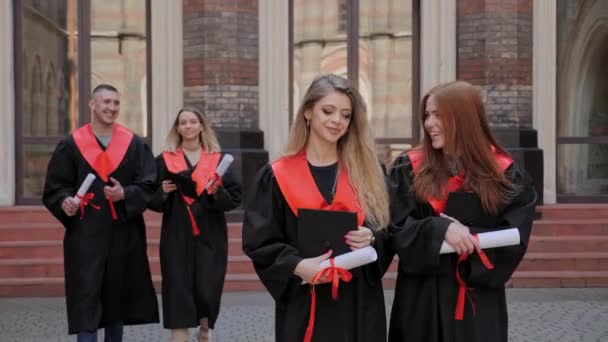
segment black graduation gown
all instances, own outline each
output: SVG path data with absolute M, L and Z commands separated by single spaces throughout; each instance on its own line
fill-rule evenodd
M 205 191 L 196 199 L 191 208 L 201 234 L 194 236 L 186 204 L 178 191 L 171 192 L 164 200 L 161 186 L 157 191 L 155 198 L 150 204 L 150 208 L 163 213 L 160 243 L 160 255 L 162 279 L 162 291 L 163 323 L 165 328 L 172 329 L 194 327 L 198 326 L 201 318 L 207 317 L 210 328 L 213 328 L 219 314 L 222 291 L 226 272 L 228 251 L 227 226 L 224 213 L 237 207 L 241 200 L 241 187 L 233 168 L 231 166 L 222 177 L 223 186 L 218 188 L 216 194 L 210 195 Z M 158 169 L 158 183 L 165 179 L 167 170 L 162 154 L 156 158 Z M 186 159 L 190 175 L 194 169 Z
M 443 342 L 508 341 L 508 320 L 504 285 L 518 266 L 526 251 L 530 235 L 536 200 L 536 195 L 530 178 L 522 168 L 514 162 L 504 173 L 520 190 L 515 199 L 501 210 L 499 215 L 491 215 L 484 212 L 478 197 L 470 193 L 465 194 L 457 206 L 467 209 L 455 216 L 474 233 L 517 227 L 521 237 L 521 245 L 484 250 L 495 268 L 491 271 L 485 268 L 476 252 L 460 265 L 460 272 L 468 287 L 475 289 L 467 292 L 477 308 L 474 314 L 470 301 L 466 298 L 463 321 L 455 321 L 454 316 L 459 286 L 456 277 L 457 253 L 438 255 L 450 220 L 436 216 L 429 202 L 416 201 L 412 192 L 413 172 L 408 155 L 403 155 L 397 159 L 390 171 L 390 178 L 396 187 L 391 200 L 392 229 L 391 236 L 393 247 L 399 255 L 399 267 L 389 331 L 389 341 L 394 342 L 408 341 Z
M 297 242 L 297 220 L 286 201 L 275 179 L 271 165 L 266 165 L 258 174 L 249 192 L 243 228 L 243 250 L 252 259 L 256 272 L 275 301 L 275 341 L 284 342 L 302 341 L 309 319 L 311 297 L 309 284 L 301 285 L 302 279 L 292 273 L 301 259 L 295 246 Z M 331 300 L 331 284 L 316 285 L 316 314 L 313 341 L 349 342 L 382 341 L 386 340 L 386 317 L 383 290 L 381 280 L 383 270 L 377 262 L 352 270 L 353 278 L 349 283 L 340 282 L 338 302 Z M 384 231 L 378 231 L 376 241 L 383 241 Z M 303 189 L 307 191 L 318 191 L 315 189 Z
M 145 225 L 142 214 L 156 191 L 156 166 L 153 155 L 142 138 L 134 136 L 121 163 L 110 176 L 118 180 L 124 188 L 125 199 L 114 203 L 118 219 L 112 220 L 109 204 L 104 195 L 103 189 L 105 184 L 98 176 L 88 191 L 96 194 L 91 203 L 101 206 L 99 211 L 90 206 L 85 207 L 85 214 L 81 220 L 79 211 L 75 216 L 69 217 L 62 211 L 61 204 L 66 197 L 74 195 L 88 174 L 94 172 L 77 147 L 71 134 L 58 144 L 49 162 L 43 196 L 43 203 L 66 228 L 64 239 L 64 265 L 68 328 L 70 334 L 87 331 L 91 332 L 103 327 L 109 322 L 121 321 L 126 325 L 155 323 L 159 321 L 157 300 L 151 277 L 146 247 L 147 243 Z

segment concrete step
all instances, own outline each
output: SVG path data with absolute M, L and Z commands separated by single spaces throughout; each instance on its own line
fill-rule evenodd
M 544 288 L 558 288 L 562 287 L 566 288 L 599 287 L 608 287 L 608 271 L 516 271 L 511 280 L 512 287 L 517 287 L 521 288 L 525 287 Z
M 585 203 L 583 204 L 557 204 L 538 206 L 537 209 L 541 214 L 542 220 L 549 219 L 589 219 L 608 218 L 608 204 L 597 204 Z
M 64 286 L 64 277 L 42 277 L 40 278 L 0 278 L 0 297 L 59 297 L 65 295 Z M 259 280 L 256 275 L 244 274 L 236 274 L 232 275 L 227 275 L 225 280 L 224 291 L 230 292 L 253 291 L 261 291 L 265 290 L 262 284 Z M 160 293 L 161 287 L 161 280 L 160 276 L 153 276 L 154 285 L 157 293 Z
M 586 219 L 545 219 L 534 221 L 532 232 L 532 236 L 543 236 L 548 235 L 552 236 L 591 235 L 604 235 L 608 236 L 608 218 L 590 218 Z
M 36 241 L 0 241 L 0 259 L 44 258 L 56 258 L 63 257 L 63 242 L 59 240 L 40 240 Z M 240 238 L 228 238 L 228 256 L 243 256 L 242 247 L 242 243 Z M 149 257 L 159 257 L 159 240 L 148 240 L 147 245 L 147 252 Z
M 538 253 L 532 252 L 526 254 L 518 269 L 520 271 L 608 271 L 608 252 L 579 252 L 557 253 Z
M 21 222 L 0 222 L 0 242 L 5 241 L 24 241 L 28 240 L 32 241 L 43 240 L 63 240 L 65 229 L 58 221 L 53 221 L 49 222 L 33 222 L 25 224 Z M 147 239 L 156 240 L 160 239 L 161 223 L 159 220 L 150 220 L 146 222 Z M 234 238 L 241 238 L 242 232 L 242 223 L 228 223 L 228 236 Z
M 571 252 L 599 252 L 608 251 L 608 235 L 591 235 L 587 236 L 531 236 L 528 252 L 543 252 L 548 253 Z
M 63 258 L 24 258 L 20 259 L 0 259 L 0 279 L 7 278 L 28 278 L 63 277 L 64 273 Z M 227 274 L 256 274 L 253 265 L 248 257 L 244 256 L 230 256 L 228 259 L 227 270 Z M 150 257 L 149 260 L 151 271 L 153 275 L 161 275 L 160 259 L 157 257 Z

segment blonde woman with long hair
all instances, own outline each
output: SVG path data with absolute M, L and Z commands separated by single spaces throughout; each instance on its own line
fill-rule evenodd
M 227 264 L 227 227 L 224 213 L 240 205 L 241 188 L 232 167 L 221 177 L 214 172 L 222 156 L 216 136 L 205 116 L 195 108 L 183 108 L 178 113 L 167 139 L 166 150 L 157 157 L 158 181 L 162 183 L 150 208 L 163 213 L 160 243 L 160 256 L 161 262 L 163 318 L 164 327 L 171 330 L 171 342 L 188 342 L 188 328 L 200 326 L 199 341 L 208 341 L 218 315 Z M 204 188 L 212 180 L 212 187 Z
M 347 276 L 341 276 L 338 301 L 332 300 L 331 277 L 316 277 L 321 269 L 320 263 L 331 256 L 332 250 L 315 257 L 303 258 L 298 248 L 298 212 L 303 209 L 357 212 L 358 229 L 349 231 L 344 238 L 347 245 L 353 250 L 382 244 L 389 219 L 389 201 L 383 171 L 375 153 L 374 143 L 366 118 L 366 107 L 361 96 L 348 80 L 332 74 L 316 77 L 307 91 L 293 123 L 285 155 L 260 171 L 249 194 L 243 229 L 243 249 L 252 260 L 258 275 L 276 302 L 275 333 L 277 341 L 381 341 L 385 339 L 386 331 L 384 300 L 381 279 L 384 269 L 378 261 L 352 270 L 352 280 L 348 281 Z M 311 283 L 317 289 L 311 293 Z

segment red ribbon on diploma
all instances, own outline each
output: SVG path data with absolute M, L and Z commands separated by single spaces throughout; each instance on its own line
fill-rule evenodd
M 84 212 L 85 206 L 89 205 L 89 204 L 95 209 L 99 211 L 100 207 L 90 202 L 90 201 L 94 199 L 95 195 L 94 193 L 90 192 L 82 196 L 76 194 L 76 197 L 80 199 L 79 205 L 80 211 L 80 217 L 81 221 L 84 216 Z
M 475 305 L 473 301 L 467 292 L 467 290 L 473 290 L 473 288 L 469 288 L 461 277 L 460 275 L 459 268 L 460 263 L 464 261 L 468 258 L 469 254 L 460 254 L 456 268 L 456 277 L 459 284 L 459 289 L 457 299 L 455 314 L 455 320 L 463 320 L 464 312 L 465 295 L 471 304 L 473 309 L 473 313 L 475 314 Z M 483 265 L 489 270 L 495 269 L 493 265 L 483 250 L 479 250 L 478 254 Z M 478 237 L 475 233 L 474 237 L 478 240 Z
M 216 171 L 211 178 L 211 183 L 208 189 L 208 194 L 214 194 L 221 185 L 222 187 L 222 179 Z
M 186 203 L 186 205 L 190 220 L 194 236 L 198 236 L 200 233 L 200 231 L 197 224 L 194 216 L 191 209 L 191 205 L 194 203 L 195 199 L 192 198 L 184 195 L 182 195 L 182 197 Z
M 352 273 L 346 269 L 338 267 L 335 267 L 334 258 L 329 259 L 330 266 L 319 271 L 314 277 L 311 282 L 310 290 L 311 294 L 311 302 L 309 320 L 304 339 L 304 342 L 310 342 L 312 339 L 314 328 L 316 308 L 316 296 L 314 284 L 322 277 L 327 276 L 327 279 L 331 281 L 332 285 L 332 298 L 335 302 L 338 298 L 338 292 L 339 282 L 341 278 L 345 282 L 350 282 L 352 278 Z

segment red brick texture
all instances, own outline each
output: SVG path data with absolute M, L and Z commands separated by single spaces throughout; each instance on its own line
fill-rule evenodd
M 202 109 L 217 128 L 240 129 L 258 129 L 258 15 L 257 0 L 183 0 L 184 104 Z
M 458 5 L 458 27 L 457 40 L 458 46 L 457 77 L 478 86 L 484 95 L 491 124 L 495 127 L 522 128 L 530 128 L 532 124 L 532 34 L 533 0 L 459 0 Z

